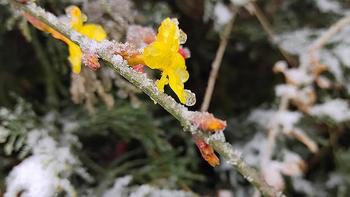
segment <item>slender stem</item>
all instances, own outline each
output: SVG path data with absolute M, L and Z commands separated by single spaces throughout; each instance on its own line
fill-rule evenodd
M 227 46 L 231 31 L 232 31 L 234 21 L 236 16 L 236 12 L 235 11 L 231 19 L 228 24 L 227 23 L 222 34 L 220 43 L 218 48 L 216 54 L 214 61 L 212 63 L 212 68 L 209 77 L 208 83 L 205 94 L 203 102 L 202 101 L 201 111 L 207 111 L 211 100 L 214 89 L 215 84 L 220 66 Z
M 316 40 L 315 40 L 312 45 L 311 43 L 310 50 L 317 50 L 324 46 L 331 38 L 343 28 L 346 26 L 350 24 L 350 16 L 345 16 L 342 18 L 334 24 L 323 34 Z
M 308 69 L 309 65 L 312 65 L 313 62 L 318 62 L 319 60 L 317 56 L 318 51 L 337 33 L 343 29 L 345 27 L 350 24 L 350 16 L 345 16 L 339 20 L 334 24 L 330 27 L 329 26 L 328 30 L 319 37 L 312 43 L 308 49 L 309 57 L 309 64 L 306 64 L 300 66 L 304 69 Z
M 276 138 L 278 134 L 279 130 L 279 126 L 274 120 L 274 118 L 273 117 L 270 121 L 269 125 L 271 125 L 271 128 L 268 129 L 268 138 L 267 142 L 266 147 L 262 152 L 261 163 L 262 167 L 264 165 L 268 165 L 272 157 L 276 142 Z M 276 116 L 280 115 L 278 114 L 287 110 L 290 102 L 288 97 L 282 96 L 279 105 L 278 111 L 276 112 Z
M 191 122 L 191 116 L 196 113 L 190 111 L 185 107 L 177 102 L 171 97 L 166 94 L 159 91 L 152 80 L 150 80 L 147 76 L 136 71 L 128 66 L 126 61 L 122 59 L 122 57 L 113 53 L 110 49 L 111 45 L 115 44 L 114 42 L 106 41 L 98 42 L 91 40 L 72 29 L 58 20 L 57 17 L 39 7 L 35 3 L 19 4 L 14 1 L 11 1 L 14 3 L 22 10 L 48 25 L 80 46 L 83 50 L 88 49 L 96 53 L 101 58 L 110 64 L 113 69 L 146 94 L 154 101 L 160 105 L 177 119 L 179 120 L 185 131 L 189 131 L 193 134 L 197 134 L 209 143 L 223 157 L 235 168 L 265 196 L 282 196 L 283 194 L 267 184 L 258 172 L 246 164 L 238 152 L 234 150 L 230 144 L 221 139 L 210 138 L 210 135 L 204 133 L 198 129 L 198 127 Z
M 297 66 L 297 61 L 291 56 L 282 48 L 280 47 L 278 43 L 276 43 L 277 39 L 276 35 L 270 23 L 267 18 L 263 12 L 256 3 L 252 1 L 253 2 L 250 2 L 251 7 L 249 8 L 252 8 L 254 13 L 264 30 L 267 34 L 272 43 L 275 43 L 278 49 L 282 55 L 287 61 L 289 64 L 295 67 Z

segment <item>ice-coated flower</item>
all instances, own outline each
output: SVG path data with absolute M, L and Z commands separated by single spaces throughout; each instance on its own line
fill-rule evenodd
M 67 9 L 68 15 L 70 18 L 70 26 L 78 32 L 86 36 L 91 39 L 98 41 L 103 41 L 106 37 L 106 33 L 103 28 L 99 25 L 93 24 L 84 24 L 84 23 L 87 19 L 87 18 L 81 11 L 77 6 L 72 6 Z M 69 49 L 69 60 L 72 65 L 72 69 L 74 73 L 80 73 L 81 68 L 82 56 L 82 52 L 79 46 L 72 42 L 73 41 L 68 40 L 67 44 Z
M 159 90 L 163 92 L 165 85 L 169 84 L 171 88 L 177 95 L 181 103 L 185 104 L 187 96 L 184 87 L 184 83 L 189 79 L 189 74 L 186 69 L 185 60 L 183 56 L 179 53 L 180 45 L 183 41 L 181 40 L 183 35 L 180 29 L 179 29 L 177 20 L 175 19 L 165 18 L 167 19 L 163 20 L 158 30 L 158 33 L 154 42 L 144 48 L 143 58 L 146 65 L 152 69 L 157 69 L 162 71 L 161 78 L 157 80 L 156 84 Z
M 86 15 L 83 14 L 80 9 L 76 6 L 71 6 L 67 8 L 67 14 L 70 20 L 70 26 L 78 32 L 86 36 L 91 39 L 98 41 L 101 41 L 105 39 L 107 35 L 105 31 L 100 25 L 94 24 L 83 24 L 87 19 Z M 81 70 L 81 66 L 83 53 L 79 46 L 64 36 L 60 33 L 39 20 L 32 16 L 28 14 L 24 13 L 24 15 L 27 19 L 30 22 L 36 27 L 41 30 L 49 33 L 55 38 L 64 41 L 68 46 L 69 51 L 69 55 L 68 59 L 72 66 L 72 71 L 77 74 L 79 74 Z

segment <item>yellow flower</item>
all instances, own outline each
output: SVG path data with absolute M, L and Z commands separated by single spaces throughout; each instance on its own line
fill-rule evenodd
M 64 41 L 68 45 L 69 51 L 69 56 L 68 60 L 69 60 L 72 66 L 72 71 L 77 74 L 80 73 L 81 68 L 82 56 L 82 52 L 79 46 L 74 43 L 70 40 L 55 30 L 39 20 L 28 14 L 24 12 L 24 15 L 30 23 L 31 23 L 40 30 L 45 31 L 51 34 L 55 38 Z M 88 18 L 83 14 L 82 14 L 80 9 L 76 6 L 72 6 L 67 9 L 70 20 L 70 26 L 78 32 L 92 39 L 98 41 L 103 41 L 106 37 L 106 33 L 103 28 L 99 25 L 93 24 L 83 24 Z
M 81 12 L 79 8 L 75 6 L 72 6 L 68 8 L 68 14 L 71 20 L 70 23 L 71 27 L 77 31 L 78 32 L 86 36 L 91 39 L 98 41 L 103 41 L 106 37 L 106 33 L 103 28 L 99 25 L 93 24 L 84 24 L 84 23 L 87 19 L 87 17 L 83 14 Z M 71 64 L 73 69 L 72 69 L 74 73 L 80 73 L 81 68 L 82 56 L 82 52 L 79 46 L 72 42 L 73 41 L 67 40 L 69 41 L 64 41 L 67 43 L 69 50 L 69 58 L 68 58 Z
M 154 42 L 147 46 L 144 50 L 143 56 L 145 64 L 152 69 L 157 69 L 162 71 L 161 77 L 156 83 L 158 88 L 163 92 L 165 85 L 169 84 L 171 88 L 177 95 L 181 103 L 185 104 L 187 95 L 184 89 L 184 83 L 188 80 L 189 76 L 188 71 L 187 73 L 184 57 L 178 52 L 180 47 L 180 35 L 181 33 L 176 20 L 168 18 L 164 19 L 161 24 L 158 30 L 158 33 Z

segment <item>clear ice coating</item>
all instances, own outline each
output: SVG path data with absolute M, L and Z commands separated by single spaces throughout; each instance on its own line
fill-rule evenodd
M 171 19 L 173 23 L 174 22 L 175 25 L 179 25 L 179 22 L 177 18 L 173 18 Z
M 179 36 L 179 40 L 180 44 L 184 44 L 187 40 L 187 35 L 184 31 L 183 33 L 183 30 L 180 29 L 179 33 L 180 31 Z
M 192 92 L 189 90 L 185 89 L 186 98 L 186 102 L 185 105 L 187 106 L 191 106 L 195 105 L 196 101 L 196 95 Z

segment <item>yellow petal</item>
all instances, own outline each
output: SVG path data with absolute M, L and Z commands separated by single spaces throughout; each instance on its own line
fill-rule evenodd
M 166 18 L 166 19 L 162 21 L 161 25 L 158 30 L 157 38 L 157 41 L 165 43 L 173 52 L 177 52 L 179 47 L 179 40 L 180 32 L 178 26 L 170 18 Z
M 162 79 L 157 80 L 156 84 L 158 89 L 162 92 L 164 92 L 164 86 L 168 84 L 167 74 L 164 72 L 163 71 L 161 78 Z
M 131 56 L 131 57 L 127 59 L 129 65 L 134 66 L 140 64 L 144 65 L 145 64 L 144 60 L 144 56 L 142 55 L 134 55 L 136 56 Z
M 83 13 L 82 15 L 80 8 L 76 6 L 71 6 L 67 8 L 68 15 L 69 15 L 71 19 L 70 23 L 71 27 L 78 31 L 83 25 L 83 23 L 86 19 L 86 17 Z
M 178 97 L 181 103 L 185 104 L 186 102 L 186 94 L 184 90 L 184 85 L 181 78 L 173 71 L 172 71 L 168 73 L 169 75 L 169 84 L 171 88 L 175 93 Z
M 83 14 L 80 9 L 76 6 L 71 6 L 67 8 L 67 14 L 70 18 L 70 26 L 77 31 L 86 36 L 97 41 L 101 41 L 105 39 L 107 34 L 104 30 L 100 25 L 90 24 L 83 24 L 87 19 L 86 15 Z M 30 22 L 36 27 L 41 30 L 50 33 L 54 38 L 59 39 L 63 41 L 68 45 L 69 51 L 69 55 L 68 59 L 72 66 L 72 71 L 75 73 L 80 73 L 81 68 L 82 56 L 82 52 L 78 45 L 75 44 L 70 40 L 54 29 L 32 16 L 26 13 L 23 14 L 27 19 Z M 142 58 L 137 60 L 142 63 Z
M 177 68 L 181 68 L 186 69 L 185 60 L 182 55 L 178 53 L 174 53 L 172 57 L 171 58 L 171 65 L 169 65 L 170 67 L 174 69 Z
M 79 74 L 81 70 L 82 54 L 82 52 L 79 46 L 70 41 L 70 42 L 66 44 L 68 44 L 69 52 L 69 58 L 68 58 L 72 66 L 72 71 L 77 74 Z
M 165 67 L 170 66 L 169 64 L 171 63 L 171 55 L 172 55 L 169 50 L 165 47 L 163 43 L 156 41 L 151 44 L 144 49 L 144 54 L 143 54 L 146 65 L 152 69 L 157 69 L 164 70 Z
M 54 38 L 61 40 L 67 43 L 70 40 L 68 39 L 60 33 L 55 30 L 43 22 L 34 17 L 29 14 L 25 12 L 24 11 L 23 15 L 31 24 L 40 30 L 43 31 L 50 33 Z
M 106 32 L 105 31 L 102 27 L 103 26 L 92 24 L 85 24 L 87 25 L 83 25 L 83 27 L 78 31 L 82 34 L 85 35 L 91 39 L 98 41 L 100 41 L 104 40 L 107 36 Z

